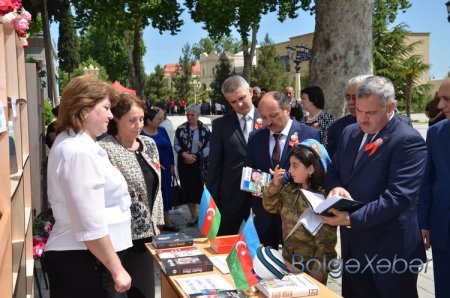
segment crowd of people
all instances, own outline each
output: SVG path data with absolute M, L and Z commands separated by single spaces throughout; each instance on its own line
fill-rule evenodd
M 195 228 L 198 223 L 198 206 L 205 183 L 222 215 L 219 235 L 237 234 L 243 222 L 252 211 L 258 236 L 263 245 L 282 249 L 283 256 L 291 270 L 303 270 L 325 284 L 329 273 L 339 267 L 342 272 L 343 297 L 417 297 L 418 266 L 427 264 L 425 250 L 432 247 L 436 297 L 450 297 L 446 282 L 450 276 L 450 204 L 446 196 L 450 179 L 450 158 L 446 150 L 450 149 L 450 78 L 444 81 L 427 113 L 433 123 L 428 132 L 426 143 L 406 118 L 398 114 L 394 85 L 385 77 L 362 75 L 348 80 L 343 97 L 350 114 L 338 119 L 325 110 L 325 98 L 320 86 L 311 86 L 300 90 L 301 101 L 295 98 L 294 89 L 289 86 L 283 91 L 263 91 L 258 87 L 252 88 L 242 76 L 234 75 L 223 81 L 222 92 L 231 110 L 212 122 L 212 132 L 199 118 L 206 106 L 180 102 L 180 112 L 186 115 L 186 121 L 175 129 L 166 116 L 175 112 L 174 100 L 149 106 L 134 95 L 116 92 L 111 85 L 91 76 L 75 77 L 64 89 L 51 136 L 52 144 L 48 161 L 48 195 L 56 223 L 46 246 L 44 258 L 50 279 L 51 297 L 154 297 L 153 260 L 144 245 L 163 230 L 174 232 L 180 230 L 170 218 L 172 204 L 171 181 L 179 175 L 182 203 L 188 205 L 191 217 L 186 226 Z M 350 213 L 331 208 L 331 216 L 319 216 L 324 224 L 314 235 L 296 222 L 310 210 L 301 189 L 328 196 L 337 195 L 362 202 L 364 207 Z M 273 179 L 259 196 L 240 190 L 241 173 L 244 165 L 271 174 Z M 337 226 L 341 236 L 341 265 L 336 265 Z M 447 119 L 433 122 L 442 115 Z

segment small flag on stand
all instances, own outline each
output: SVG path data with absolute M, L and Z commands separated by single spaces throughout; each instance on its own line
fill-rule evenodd
M 245 290 L 259 283 L 259 281 L 253 270 L 253 259 L 255 258 L 257 249 L 261 246 L 261 244 L 256 231 L 253 220 L 253 214 L 250 215 L 240 233 L 238 240 L 226 259 L 229 269 L 237 290 L 240 291 Z
M 209 192 L 205 186 L 204 189 L 201 200 L 200 204 L 199 213 L 199 227 L 201 234 L 209 239 L 215 238 L 218 232 L 221 220 L 221 215 L 219 210 L 216 205 L 214 200 Z

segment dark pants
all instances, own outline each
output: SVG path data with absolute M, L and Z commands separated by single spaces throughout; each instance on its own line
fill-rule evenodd
M 282 232 L 281 219 L 279 216 L 275 216 L 277 217 L 272 218 L 271 222 L 266 231 L 263 233 L 258 232 L 258 235 L 261 243 L 265 246 L 270 246 L 276 250 L 278 250 L 279 244 L 282 244 Z
M 102 276 L 104 267 L 100 265 L 96 258 L 87 250 L 74 250 L 70 251 L 46 251 L 44 254 L 44 260 L 48 275 L 50 286 L 50 298 L 77 298 L 81 297 L 86 298 L 98 298 L 107 297 L 107 293 L 103 288 Z
M 432 247 L 433 265 L 434 274 L 435 292 L 435 298 L 446 298 L 450 297 L 450 288 L 448 284 L 450 280 L 450 228 L 449 233 L 448 239 L 447 248 L 443 250 Z
M 151 298 L 155 297 L 155 290 L 154 269 L 153 258 L 145 246 L 145 242 L 151 242 L 152 238 L 144 238 L 146 239 L 133 240 L 133 246 L 126 251 L 122 261 L 124 267 L 132 278 L 132 284 L 130 290 L 127 292 L 128 298 Z
M 248 218 L 250 212 L 250 208 L 251 202 L 248 202 L 248 204 L 244 204 L 244 206 L 235 212 L 231 213 L 229 212 L 221 212 L 221 222 L 218 233 L 218 236 L 230 235 L 234 235 L 239 233 L 240 225 L 241 227 L 242 222 Z

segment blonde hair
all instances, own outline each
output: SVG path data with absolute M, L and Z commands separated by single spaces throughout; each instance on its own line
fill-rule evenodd
M 112 85 L 91 75 L 85 75 L 74 78 L 70 81 L 64 89 L 62 94 L 57 118 L 56 131 L 58 133 L 72 129 L 75 133 L 79 133 L 83 128 L 83 123 L 84 119 L 82 114 L 84 110 L 93 108 L 100 102 L 108 97 L 113 107 L 117 100 L 117 92 Z

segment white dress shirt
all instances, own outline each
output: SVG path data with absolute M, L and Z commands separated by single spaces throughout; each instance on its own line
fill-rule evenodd
M 293 122 L 292 119 L 289 119 L 287 124 L 284 129 L 280 132 L 280 137 L 279 135 L 278 141 L 280 145 L 280 151 L 281 149 L 280 156 L 280 160 L 281 160 L 284 149 L 285 144 L 290 130 Z M 270 131 L 269 146 L 269 153 L 271 157 L 275 146 L 275 140 L 273 136 L 274 132 Z
M 71 133 L 63 132 L 58 135 L 49 154 L 48 163 L 48 195 L 55 219 L 55 224 L 46 245 L 45 251 L 54 250 L 58 251 L 65 250 L 87 250 L 84 241 L 99 239 L 109 234 L 115 251 L 120 251 L 132 246 L 131 229 L 131 215 L 130 208 L 131 202 L 126 181 L 120 171 L 111 164 L 106 153 L 93 139 L 83 132 L 76 134 L 71 130 Z
M 241 129 L 244 133 L 244 124 L 246 127 L 247 135 L 244 137 L 246 137 L 246 141 L 248 141 L 248 137 L 251 131 L 253 131 L 253 129 L 252 125 L 254 122 L 254 111 L 255 109 L 253 105 L 252 106 L 249 112 L 245 115 L 238 113 L 237 113 Z M 245 120 L 245 125 L 244 123 Z

